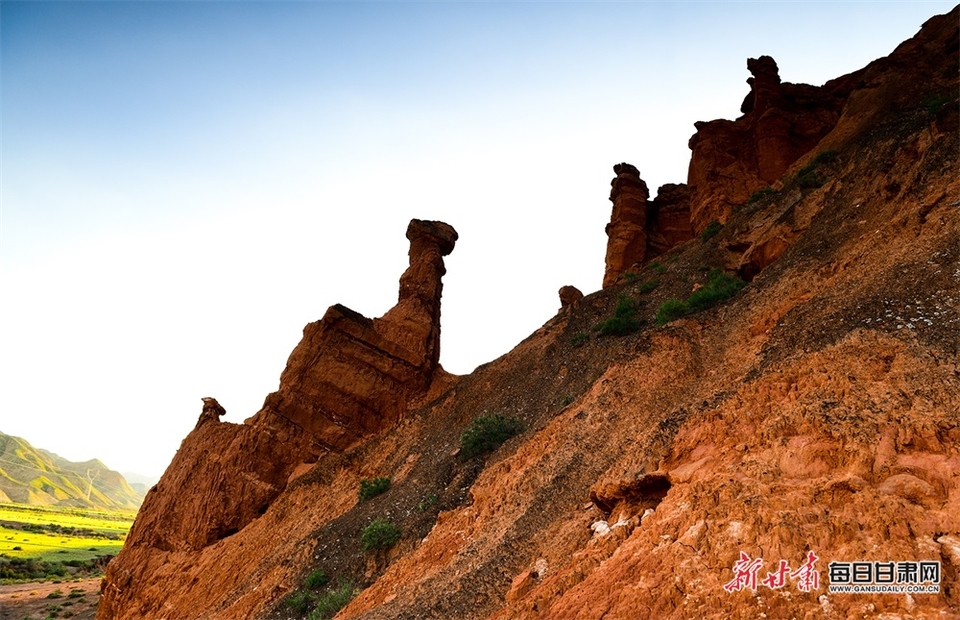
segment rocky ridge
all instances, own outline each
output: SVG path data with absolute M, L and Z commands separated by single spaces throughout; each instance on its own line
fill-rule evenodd
M 642 257 L 620 266 L 635 273 L 582 298 L 568 290 L 563 310 L 509 353 L 465 377 L 448 377 L 436 365 L 427 322 L 390 340 L 417 355 L 434 374 L 429 382 L 416 373 L 398 389 L 405 402 L 371 424 L 363 417 L 306 432 L 290 418 L 328 417 L 299 403 L 322 402 L 321 378 L 284 372 L 280 393 L 244 426 L 207 421 L 190 434 L 157 488 L 152 491 L 121 555 L 109 566 L 98 618 L 300 618 L 287 601 L 304 590 L 304 577 L 314 569 L 359 587 L 359 594 L 337 618 L 565 618 L 950 617 L 960 606 L 960 239 L 958 11 L 933 19 L 889 56 L 821 88 L 780 84 L 771 60 L 751 61 L 752 84 L 741 119 L 700 126 L 692 142 L 691 180 L 695 161 L 727 162 L 725 181 L 689 182 L 690 230 L 700 233 L 712 219 L 725 224 L 713 235 L 657 246 L 647 226 Z M 826 591 L 830 561 L 931 561 L 942 568 L 940 593 L 843 594 Z M 750 285 L 719 306 L 658 326 L 654 318 L 664 301 L 689 297 L 715 269 L 742 276 Z M 466 460 L 458 454 L 462 430 L 482 412 L 517 417 L 525 430 L 489 455 Z M 785 561 L 793 571 L 813 561 L 822 581 L 738 587 L 736 568 L 745 555 L 761 562 L 757 578 L 768 578 Z M 436 293 L 406 302 L 384 329 L 336 309 L 324 329 L 340 320 L 385 334 L 411 316 L 431 316 L 429 298 L 439 302 L 439 280 L 412 276 L 406 281 L 436 283 Z M 623 222 L 649 223 L 649 199 L 634 169 L 619 165 L 620 193 L 631 198 Z M 397 523 L 403 536 L 389 551 L 362 551 L 359 534 L 377 517 Z M 604 338 L 593 331 L 627 297 L 638 325 L 631 335 Z M 411 242 L 411 273 L 442 275 L 442 242 L 420 263 Z M 390 476 L 390 490 L 365 502 L 356 500 L 361 480 Z M 194 499 L 179 494 L 188 478 L 204 491 Z

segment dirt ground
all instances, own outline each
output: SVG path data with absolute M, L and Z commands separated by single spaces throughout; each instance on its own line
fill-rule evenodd
M 0 620 L 39 620 L 49 618 L 69 618 L 73 620 L 92 620 L 95 615 L 100 596 L 100 577 L 95 578 L 57 583 L 49 582 L 40 582 L 0 586 Z

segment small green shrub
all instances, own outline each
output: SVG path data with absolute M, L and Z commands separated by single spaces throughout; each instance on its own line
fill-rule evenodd
M 46 598 L 51 599 L 63 598 L 63 593 L 61 589 L 56 589 L 48 594 Z
M 830 164 L 835 162 L 838 158 L 839 154 L 836 150 L 828 149 L 818 154 L 812 161 L 812 165 L 816 167 L 822 164 Z
M 435 494 L 431 494 L 425 499 L 418 503 L 417 509 L 422 512 L 435 505 L 438 501 L 438 496 Z
M 614 311 L 614 316 L 603 321 L 594 326 L 594 330 L 598 332 L 602 336 L 621 336 L 634 332 L 640 328 L 640 322 L 636 317 L 636 307 L 634 301 L 627 295 L 621 294 L 617 305 Z
M 636 282 L 639 278 L 639 274 L 635 272 L 626 272 L 622 275 L 626 283 L 632 283 Z
M 726 274 L 722 270 L 714 268 L 709 272 L 707 284 L 694 292 L 684 301 L 672 299 L 661 305 L 656 314 L 656 323 L 661 326 L 677 318 L 707 309 L 732 296 L 742 289 L 746 284 L 742 279 Z
M 679 318 L 689 313 L 689 309 L 686 303 L 680 300 L 674 299 L 669 299 L 660 306 L 656 314 L 656 323 L 659 327 L 677 318 Z
M 388 549 L 397 543 L 401 537 L 401 532 L 400 528 L 389 521 L 378 517 L 365 528 L 361 536 L 361 542 L 364 551 Z
M 584 332 L 580 332 L 571 337 L 571 343 L 575 346 L 580 346 L 590 340 L 590 335 Z
M 766 187 L 759 190 L 753 193 L 748 200 L 748 204 L 751 204 L 760 200 L 768 196 L 778 193 L 770 187 Z
M 304 614 L 308 612 L 313 603 L 313 599 L 310 592 L 302 591 L 292 595 L 285 600 L 285 604 L 297 613 Z
M 726 274 L 721 269 L 713 269 L 708 275 L 708 284 L 694 292 L 685 300 L 691 312 L 698 312 L 708 308 L 732 296 L 744 287 L 746 283 L 737 277 Z
M 950 102 L 950 96 L 944 93 L 930 93 L 924 99 L 923 104 L 930 116 L 935 115 L 945 105 Z
M 355 597 L 360 592 L 348 581 L 341 581 L 336 588 L 328 591 L 318 598 L 317 603 L 315 607 L 308 617 L 308 620 L 328 620 L 332 618 Z
M 654 261 L 649 264 L 649 267 L 655 271 L 656 273 L 661 275 L 666 272 L 666 267 L 657 261 Z
M 461 436 L 461 455 L 465 458 L 471 458 L 478 455 L 493 451 L 510 438 L 520 433 L 522 429 L 522 423 L 516 418 L 507 418 L 500 414 L 483 415 L 475 419 Z
M 359 496 L 359 501 L 365 501 L 388 490 L 390 486 L 390 479 L 387 477 L 378 477 L 371 480 L 364 479 L 360 481 Z
M 644 294 L 652 291 L 657 288 L 660 284 L 659 277 L 644 281 L 639 287 L 638 290 L 638 294 Z
M 701 232 L 700 237 L 701 241 L 705 242 L 719 233 L 723 228 L 723 224 L 716 220 L 711 220 L 707 225 L 705 229 Z
M 798 185 L 802 188 L 815 189 L 823 186 L 826 182 L 826 176 L 814 170 L 810 170 L 810 171 L 798 173 L 797 180 Z
M 322 570 L 315 570 L 307 576 L 304 582 L 304 585 L 311 590 L 315 590 L 325 586 L 329 583 L 329 579 Z
M 825 175 L 817 171 L 818 167 L 823 164 L 829 164 L 835 162 L 839 156 L 839 152 L 832 150 L 827 150 L 818 154 L 808 165 L 804 167 L 797 173 L 796 180 L 797 184 L 802 188 L 818 188 L 824 185 L 827 179 Z

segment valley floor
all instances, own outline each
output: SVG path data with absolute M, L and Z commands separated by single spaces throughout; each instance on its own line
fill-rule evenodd
M 26 583 L 0 586 L 0 620 L 12 620 L 41 619 L 50 617 L 61 618 L 70 618 L 74 620 L 92 620 L 95 616 L 100 597 L 100 581 L 98 577 L 81 580 L 57 583 L 52 582 Z

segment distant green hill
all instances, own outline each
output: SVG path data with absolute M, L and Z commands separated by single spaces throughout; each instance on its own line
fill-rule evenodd
M 137 510 L 144 496 L 132 488 L 121 474 L 107 468 L 103 463 L 96 459 L 80 463 L 71 462 L 51 452 L 35 448 L 26 440 L 0 433 L 0 503 L 15 503 L 35 505 L 51 505 L 116 510 Z

